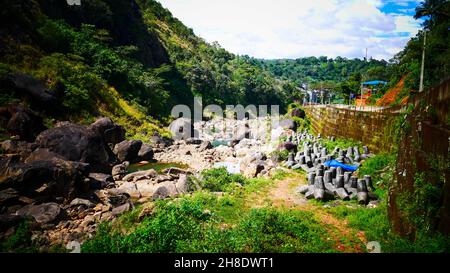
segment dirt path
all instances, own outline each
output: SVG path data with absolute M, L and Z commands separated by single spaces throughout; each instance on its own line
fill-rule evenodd
M 358 253 L 365 252 L 364 246 L 367 242 L 364 233 L 355 230 L 349 227 L 347 222 L 342 220 L 338 219 L 329 213 L 321 206 L 309 203 L 302 195 L 295 193 L 297 187 L 306 184 L 304 176 L 296 173 L 292 173 L 289 177 L 280 181 L 276 181 L 274 187 L 269 192 L 268 197 L 274 206 L 313 212 L 317 218 L 324 226 L 328 231 L 329 238 L 326 238 L 336 242 L 335 249 L 338 251 L 348 253 Z

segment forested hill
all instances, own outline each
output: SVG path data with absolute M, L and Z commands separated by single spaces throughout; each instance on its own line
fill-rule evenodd
M 292 59 L 266 60 L 261 59 L 248 58 L 249 62 L 258 66 L 274 74 L 275 76 L 285 80 L 291 80 L 299 84 L 306 83 L 313 84 L 318 84 L 326 82 L 337 83 L 348 80 L 351 75 L 362 74 L 368 79 L 389 80 L 389 76 L 386 72 L 387 62 L 383 60 L 379 61 L 374 59 L 367 60 L 355 59 L 350 59 L 339 57 L 333 59 L 325 57 L 311 57 Z
M 108 116 L 126 127 L 130 136 L 143 138 L 160 126 L 160 120 L 167 124 L 171 108 L 177 104 L 192 104 L 194 95 L 201 95 L 205 104 L 279 104 L 283 107 L 295 97 L 295 84 L 280 81 L 264 70 L 214 44 L 209 44 L 197 36 L 154 0 L 104 0 L 82 1 L 81 6 L 69 6 L 64 0 L 4 0 L 1 8 L 0 39 L 0 107 L 16 103 L 25 104 L 40 115 L 50 127 L 59 120 L 89 123 L 99 116 Z M 30 76 L 44 84 L 54 104 L 50 105 L 34 92 L 23 92 L 19 85 L 30 82 L 23 74 Z M 43 89 L 35 82 L 31 81 L 36 89 Z

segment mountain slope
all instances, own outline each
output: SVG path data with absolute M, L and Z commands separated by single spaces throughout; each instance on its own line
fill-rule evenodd
M 205 42 L 153 0 L 104 0 L 82 1 L 82 6 L 68 6 L 65 1 L 47 0 L 6 0 L 1 14 L 4 19 L 0 26 L 0 76 L 2 80 L 15 73 L 26 73 L 43 82 L 51 90 L 62 89 L 61 110 L 57 113 L 49 113 L 36 109 L 50 127 L 59 120 L 89 123 L 97 116 L 108 116 L 126 127 L 130 137 L 145 138 L 162 125 L 168 123 L 171 107 L 179 103 L 192 105 L 194 95 L 201 95 L 205 104 L 214 103 L 221 105 L 230 104 L 280 104 L 283 109 L 293 96 L 294 84 L 277 80 L 270 74 L 217 46 Z M 0 104 L 21 103 L 31 105 L 21 93 L 7 85 L 2 85 Z

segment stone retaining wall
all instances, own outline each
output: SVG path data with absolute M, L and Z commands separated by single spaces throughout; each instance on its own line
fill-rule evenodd
M 400 109 L 395 108 L 377 111 L 360 111 L 348 109 L 344 109 L 332 106 L 306 106 L 305 111 L 311 120 L 312 128 L 315 134 L 320 134 L 325 137 L 332 136 L 340 138 L 349 138 L 363 143 L 368 146 L 371 151 L 378 152 L 388 152 L 392 150 L 394 142 L 394 128 Z
M 418 95 L 408 103 L 414 105 L 414 109 L 406 118 L 407 127 L 403 129 L 398 151 L 396 178 L 390 188 L 389 193 L 389 202 L 388 211 L 394 230 L 401 235 L 414 237 L 417 227 L 404 210 L 401 197 L 421 191 L 416 180 L 417 174 L 423 174 L 424 182 L 433 185 L 437 190 L 438 196 L 428 198 L 428 207 L 424 208 L 418 207 L 413 210 L 417 213 L 413 216 L 423 218 L 423 211 L 435 209 L 437 215 L 430 215 L 430 219 L 425 219 L 427 224 L 434 229 L 446 234 L 450 234 L 450 146 L 450 77 L 437 86 Z

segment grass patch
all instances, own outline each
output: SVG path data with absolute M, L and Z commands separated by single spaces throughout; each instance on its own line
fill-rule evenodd
M 412 241 L 401 237 L 392 232 L 388 218 L 386 204 L 384 201 L 379 207 L 371 209 L 362 207 L 348 208 L 350 207 L 342 206 L 326 209 L 331 213 L 337 217 L 348 221 L 350 227 L 360 230 L 364 232 L 368 241 L 375 241 L 380 242 L 382 253 L 440 253 L 444 252 L 448 253 L 450 250 L 450 238 L 437 233 L 427 233 L 421 232 L 417 233 L 416 239 Z
M 214 169 L 208 170 L 202 172 L 202 178 L 199 182 L 202 188 L 215 192 L 221 192 L 230 191 L 237 185 L 245 185 L 247 181 L 242 175 L 236 174 L 229 174 L 226 168 L 218 168 Z
M 358 150 L 359 148 L 361 152 L 362 147 L 362 143 L 351 139 L 348 139 L 338 138 L 334 141 L 329 140 L 327 139 L 323 139 L 319 142 L 331 152 L 332 151 L 337 147 L 342 149 L 346 149 L 350 147 L 358 147 Z
M 225 173 L 223 169 L 215 169 L 203 172 L 203 178 L 199 183 L 209 186 L 205 189 L 177 199 L 160 201 L 155 203 L 154 213 L 139 222 L 134 211 L 124 215 L 112 223 L 103 223 L 98 230 L 94 238 L 83 244 L 81 251 L 95 253 L 121 253 L 125 252 L 142 253 L 266 253 L 278 252 L 282 253 L 321 252 L 333 251 L 333 242 L 325 239 L 326 230 L 311 212 L 278 209 L 270 207 L 262 208 L 253 208 L 252 196 L 259 196 L 269 189 L 274 181 L 266 179 L 250 179 Z M 219 194 L 212 191 L 225 190 Z
M 123 234 L 112 228 L 111 223 L 103 224 L 99 229 L 94 239 L 87 242 L 82 246 L 83 252 L 100 253 L 124 253 L 243 253 L 270 253 L 277 252 L 281 253 L 300 252 L 326 252 L 333 248 L 331 242 L 323 239 L 323 234 L 327 232 L 314 218 L 313 213 L 298 211 L 278 210 L 273 208 L 253 209 L 237 216 L 240 220 L 236 224 L 232 224 L 222 221 L 220 215 L 205 208 L 218 200 L 211 199 L 204 203 L 205 199 L 198 198 L 187 198 L 174 202 L 165 202 L 159 203 L 156 215 L 146 219 L 136 227 L 134 231 L 128 234 Z

